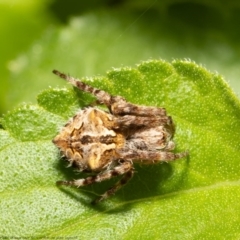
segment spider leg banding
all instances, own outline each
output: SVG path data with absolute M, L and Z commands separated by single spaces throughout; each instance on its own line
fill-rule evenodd
M 141 106 L 130 103 L 120 96 L 114 96 L 102 90 L 93 87 L 79 80 L 58 71 L 54 69 L 53 73 L 68 81 L 74 86 L 85 92 L 89 93 L 95 96 L 98 103 L 106 105 L 110 112 L 102 111 L 96 107 L 90 107 L 80 110 L 63 128 L 57 136 L 53 139 L 53 143 L 59 148 L 62 154 L 66 157 L 70 164 L 80 171 L 92 173 L 94 175 L 81 179 L 66 181 L 65 180 L 57 181 L 57 185 L 63 185 L 80 187 L 110 179 L 117 176 L 122 176 L 118 182 L 99 197 L 92 203 L 97 203 L 111 196 L 131 179 L 134 173 L 133 163 L 144 163 L 149 164 L 173 161 L 187 156 L 188 152 L 176 153 L 171 152 L 175 146 L 172 140 L 175 132 L 175 126 L 171 118 L 164 108 L 156 107 Z

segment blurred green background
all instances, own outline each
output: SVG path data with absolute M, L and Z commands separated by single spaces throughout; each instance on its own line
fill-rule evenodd
M 72 75 L 80 77 L 85 76 L 102 75 L 113 67 L 131 66 L 144 60 L 161 58 L 170 61 L 177 58 L 187 58 L 204 65 L 208 69 L 221 73 L 232 87 L 235 93 L 240 94 L 240 85 L 239 81 L 240 73 L 240 1 L 220 1 L 214 0 L 210 1 L 152 0 L 91 0 L 87 1 L 43 0 L 0 0 L 0 26 L 1 36 L 0 51 L 1 55 L 0 62 L 1 73 L 0 86 L 0 115 L 16 107 L 22 102 L 30 102 L 35 103 L 37 94 L 50 86 L 56 87 L 65 85 L 51 73 L 52 69 L 56 68 Z

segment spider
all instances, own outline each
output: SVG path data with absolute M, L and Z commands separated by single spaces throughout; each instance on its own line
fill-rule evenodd
M 136 105 L 128 102 L 121 96 L 113 96 L 106 92 L 88 85 L 81 81 L 56 70 L 53 70 L 53 73 L 66 80 L 79 89 L 95 96 L 99 104 L 104 104 L 108 108 L 109 112 L 90 106 L 81 110 L 66 124 L 58 135 L 53 139 L 53 143 L 58 147 L 65 158 L 69 161 L 69 165 L 75 167 L 78 171 L 92 173 L 93 175 L 82 179 L 57 181 L 58 185 L 74 186 L 79 187 L 99 182 L 121 175 L 123 176 L 118 182 L 99 197 L 91 203 L 95 204 L 107 198 L 112 195 L 124 185 L 133 177 L 134 171 L 133 163 L 141 163 L 150 164 L 162 162 L 167 162 L 187 156 L 188 152 L 176 153 L 171 152 L 175 146 L 172 140 L 175 131 L 175 127 L 171 117 L 167 115 L 166 110 L 163 108 Z

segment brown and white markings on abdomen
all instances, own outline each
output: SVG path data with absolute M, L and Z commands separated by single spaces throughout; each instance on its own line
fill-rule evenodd
M 52 141 L 60 150 L 72 165 L 76 167 L 79 171 L 87 171 L 96 175 L 85 178 L 71 181 L 63 180 L 56 182 L 60 185 L 66 185 L 79 187 L 103 181 L 119 175 L 124 175 L 117 183 L 92 203 L 100 202 L 116 192 L 120 188 L 124 185 L 132 178 L 134 172 L 133 163 L 142 163 L 151 164 L 166 161 L 172 161 L 187 156 L 188 152 L 177 153 L 173 153 L 174 145 L 173 138 L 175 130 L 175 126 L 171 117 L 167 115 L 165 108 L 142 106 L 127 102 L 122 96 L 113 96 L 103 90 L 97 89 L 72 77 L 55 70 L 53 72 L 73 85 L 83 91 L 90 93 L 95 96 L 98 102 L 104 104 L 108 107 L 109 112 L 104 111 L 94 107 L 89 107 L 79 111 L 63 128 L 57 136 Z

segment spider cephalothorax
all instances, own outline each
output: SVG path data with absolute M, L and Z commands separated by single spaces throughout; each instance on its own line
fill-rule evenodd
M 79 80 L 55 70 L 52 72 L 70 82 L 71 84 L 85 92 L 91 93 L 96 97 L 98 102 L 107 106 L 110 112 L 104 111 L 94 107 L 89 107 L 79 111 L 64 127 L 60 133 L 53 139 L 53 143 L 57 146 L 70 163 L 80 171 L 92 172 L 94 175 L 86 178 L 70 181 L 57 181 L 59 185 L 83 186 L 102 181 L 119 175 L 123 175 L 122 179 L 93 202 L 95 203 L 101 201 L 116 192 L 120 187 L 128 182 L 132 177 L 134 172 L 133 167 L 133 163 L 140 163 L 151 164 L 166 161 L 166 162 L 187 156 L 187 152 L 177 153 L 170 152 L 174 149 L 174 144 L 172 140 L 175 129 L 174 124 L 170 116 L 167 115 L 164 108 L 143 106 L 136 105 L 128 102 L 121 96 L 113 96 L 106 92 L 92 87 L 84 83 Z

